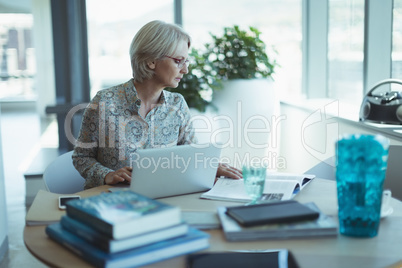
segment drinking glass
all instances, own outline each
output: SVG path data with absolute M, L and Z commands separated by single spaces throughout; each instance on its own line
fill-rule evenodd
M 338 206 L 339 228 L 341 234 L 352 236 L 367 237 L 372 237 L 376 236 L 379 228 L 383 188 L 387 164 L 389 143 L 388 139 L 380 135 L 360 135 L 357 134 L 345 136 L 336 142 L 336 154 L 337 162 L 336 173 Z
M 267 168 L 263 165 L 259 165 L 253 164 L 255 165 L 244 165 L 242 169 L 243 174 L 243 178 L 246 192 L 251 197 L 252 201 L 246 205 L 256 204 L 261 199 L 264 188 L 266 176 L 266 172 Z

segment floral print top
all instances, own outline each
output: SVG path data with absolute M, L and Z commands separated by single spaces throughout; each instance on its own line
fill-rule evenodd
M 130 157 L 137 149 L 164 147 L 195 143 L 194 130 L 190 121 L 190 114 L 189 109 L 182 95 L 163 90 L 158 104 L 144 118 L 138 113 L 142 101 L 138 98 L 133 79 L 127 82 L 110 88 L 99 91 L 86 108 L 83 117 L 82 125 L 72 157 L 74 166 L 86 180 L 84 189 L 103 185 L 105 176 L 111 172 L 126 166 L 131 166 Z

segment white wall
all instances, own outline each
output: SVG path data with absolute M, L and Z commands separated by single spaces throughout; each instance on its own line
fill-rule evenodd
M 281 134 L 280 155 L 286 162 L 285 169 L 280 170 L 286 172 L 303 173 L 311 167 L 331 156 L 334 155 L 333 141 L 339 135 L 333 127 L 334 119 L 323 117 L 322 111 L 318 110 L 311 112 L 285 104 L 281 104 L 281 115 L 287 116 L 285 120 L 281 121 Z M 327 130 L 326 124 L 329 126 Z
M 1 141 L 1 124 L 0 126 L 0 262 L 3 258 L 5 253 L 8 248 L 8 231 L 7 222 L 8 224 L 7 217 L 7 209 L 5 197 L 5 183 L 3 163 L 3 155 Z M 1 112 L 0 114 L 0 119 L 1 117 Z
M 335 142 L 341 134 L 346 134 L 355 133 L 376 134 L 376 131 L 365 128 L 359 127 L 357 122 L 349 123 L 345 120 L 340 119 L 332 115 L 337 113 L 339 108 L 337 102 L 328 101 L 327 103 L 317 105 L 313 108 L 309 109 L 299 108 L 292 105 L 281 103 L 281 115 L 286 115 L 286 120 L 281 121 L 281 135 L 280 156 L 286 160 L 286 168 L 280 171 L 286 172 L 303 173 L 320 162 L 335 155 Z M 391 145 L 402 145 L 402 139 L 398 140 L 389 136 Z

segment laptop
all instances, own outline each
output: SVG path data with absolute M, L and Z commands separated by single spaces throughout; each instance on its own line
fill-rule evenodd
M 132 178 L 130 190 L 152 198 L 158 198 L 186 194 L 205 191 L 211 189 L 214 183 L 219 162 L 221 149 L 212 145 L 205 146 L 197 145 L 181 145 L 171 147 L 147 149 L 138 150 L 131 156 Z

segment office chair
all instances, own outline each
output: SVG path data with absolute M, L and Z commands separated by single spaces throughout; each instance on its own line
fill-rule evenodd
M 391 145 L 389 148 L 388 164 L 387 165 L 386 176 L 383 188 L 386 189 L 390 189 L 392 192 L 392 197 L 402 200 L 402 187 L 401 172 L 402 146 L 395 145 Z M 332 180 L 336 180 L 335 169 L 335 155 L 319 163 L 304 173 L 309 174 L 313 174 L 320 178 Z
M 383 188 L 392 190 L 392 197 L 396 198 L 402 201 L 402 177 L 401 173 L 402 145 L 390 145 L 389 149 L 389 153 L 386 174 L 386 178 L 384 182 Z
M 84 190 L 84 184 L 85 180 L 79 173 L 75 168 L 72 163 L 72 156 L 73 150 L 61 155 L 54 160 L 46 169 L 43 175 L 43 179 L 45 183 L 46 187 L 49 192 L 61 194 L 70 194 L 78 192 Z

